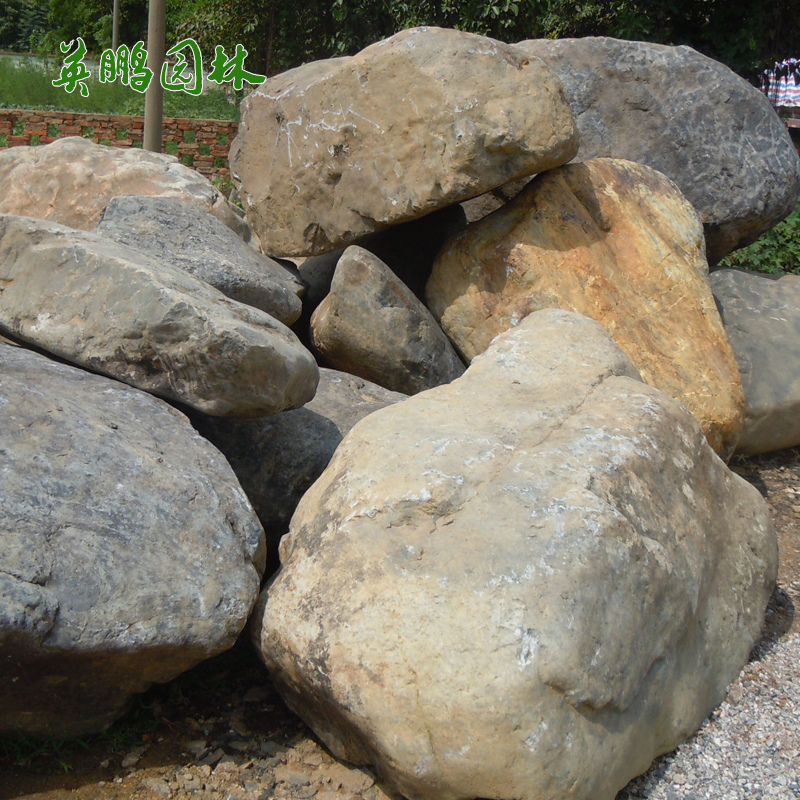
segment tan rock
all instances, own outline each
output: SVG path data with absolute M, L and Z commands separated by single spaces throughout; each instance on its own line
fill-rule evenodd
M 725 456 L 732 454 L 743 422 L 744 396 L 738 368 L 710 290 L 702 226 L 695 211 L 673 183 L 649 167 L 618 160 L 596 159 L 560 168 L 538 177 L 509 204 L 455 236 L 441 251 L 426 289 L 427 303 L 452 341 L 468 360 L 485 350 L 495 336 L 515 325 L 533 310 L 556 307 L 579 312 L 601 322 L 639 369 L 644 380 L 683 402 L 700 422 L 714 450 Z
M 564 164 L 577 153 L 576 127 L 558 80 L 541 62 L 495 40 L 460 31 L 417 27 L 370 46 L 356 56 L 311 63 L 272 78 L 255 90 L 244 103 L 240 130 L 231 153 L 232 168 L 241 180 L 242 195 L 249 219 L 265 251 L 273 255 L 313 255 L 335 249 L 392 224 L 415 219 L 444 206 L 481 194 L 510 180 Z
M 637 379 L 636 369 L 598 323 L 568 312 L 545 309 L 504 334 L 459 379 L 373 413 L 349 431 L 326 471 L 303 498 L 281 545 L 282 570 L 260 598 L 252 625 L 254 639 L 285 699 L 338 757 L 357 764 L 371 763 L 401 794 L 413 800 L 467 800 L 490 798 L 609 800 L 633 777 L 692 733 L 723 698 L 758 636 L 777 571 L 777 546 L 766 503 L 755 488 L 730 471 L 708 446 L 698 424 L 682 405 Z
M 52 222 L 0 214 L 0 330 L 72 362 L 204 412 L 221 416 L 266 416 L 307 403 L 314 395 L 319 375 L 315 361 L 288 328 L 264 312 L 229 299 L 220 292 L 178 268 L 93 233 L 70 229 Z
M 245 240 L 249 239 L 249 228 L 222 194 L 200 173 L 180 163 L 174 156 L 154 153 L 135 148 L 117 148 L 100 145 L 79 137 L 64 137 L 44 146 L 8 148 L 0 151 L 0 213 L 27 216 L 54 221 L 76 229 L 93 230 L 100 219 L 103 211 L 113 197 L 126 194 L 173 197 L 199 206 L 216 216 Z

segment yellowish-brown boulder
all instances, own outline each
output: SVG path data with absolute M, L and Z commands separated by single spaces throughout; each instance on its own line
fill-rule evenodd
M 637 367 L 645 381 L 683 402 L 699 421 L 712 447 L 724 457 L 733 452 L 743 423 L 744 395 L 739 371 L 710 289 L 701 222 L 693 207 L 670 180 L 649 167 L 620 160 L 596 159 L 559 168 L 537 177 L 511 203 L 453 237 L 438 256 L 426 289 L 427 303 L 449 337 L 468 360 L 483 352 L 497 335 L 514 326 L 534 310 L 560 308 L 581 313 L 602 323 Z

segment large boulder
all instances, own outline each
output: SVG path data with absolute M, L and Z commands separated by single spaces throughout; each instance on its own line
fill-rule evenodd
M 330 292 L 311 316 L 311 340 L 314 347 L 331 366 L 374 382 L 388 389 L 406 394 L 413 394 L 453 380 L 464 372 L 464 365 L 430 312 L 381 260 L 363 248 L 351 246 L 344 252 L 337 264 Z
M 709 447 L 692 415 L 665 394 L 636 380 L 636 369 L 598 323 L 568 312 L 549 310 L 531 316 L 499 339 L 457 380 L 376 412 L 352 428 L 321 477 L 303 498 L 281 545 L 282 570 L 259 599 L 252 634 L 280 692 L 336 755 L 356 764 L 373 763 L 385 779 L 410 800 L 497 798 L 611 800 L 627 781 L 692 733 L 724 695 L 756 641 L 777 572 L 777 546 L 766 504 L 756 489 L 728 470 Z
M 490 190 L 514 178 L 546 170 L 570 160 L 578 150 L 576 128 L 558 80 L 542 62 L 500 42 L 465 32 L 433 28 L 417 28 L 402 32 L 351 57 L 314 62 L 276 76 L 261 85 L 244 102 L 240 129 L 231 151 L 231 165 L 241 182 L 241 192 L 250 222 L 265 251 L 274 255 L 315 255 L 355 242 L 362 236 Z
M 305 287 L 299 276 L 284 265 L 258 253 L 220 221 L 196 205 L 173 198 L 124 195 L 111 199 L 96 229 L 102 235 L 184 270 L 218 289 L 230 298 L 263 310 L 287 326 L 299 319 L 302 308 L 301 298 Z
M 50 220 L 78 229 L 93 230 L 107 204 L 117 195 L 130 194 L 172 197 L 197 205 L 216 216 L 245 240 L 250 238 L 249 227 L 224 196 L 200 173 L 180 163 L 176 157 L 134 148 L 117 148 L 100 145 L 79 137 L 65 137 L 43 146 L 17 147 L 0 150 L 0 213 L 27 216 Z
M 800 275 L 787 275 L 775 280 L 762 275 L 724 268 L 711 273 L 711 285 L 740 369 L 746 396 L 746 411 L 744 425 L 737 448 L 743 454 L 756 454 L 800 445 Z
M 674 184 L 647 166 L 617 160 L 596 159 L 539 175 L 512 202 L 455 236 L 440 252 L 427 287 L 428 304 L 452 341 L 468 360 L 482 352 L 496 335 L 516 324 L 533 310 L 556 306 L 587 315 L 601 322 L 639 369 L 644 380 L 683 402 L 701 423 L 713 448 L 725 456 L 732 454 L 743 422 L 744 394 L 736 362 L 710 291 L 702 228 L 696 213 Z
M 403 395 L 343 372 L 321 368 L 318 389 L 313 399 L 302 408 L 285 412 L 265 419 L 243 420 L 225 419 L 194 415 L 194 426 L 226 456 L 265 529 L 268 548 L 268 574 L 278 568 L 277 550 L 281 537 L 288 532 L 290 519 L 302 497 L 327 466 L 345 434 L 361 419 L 377 410 L 405 399 Z
M 786 127 L 763 94 L 725 66 L 685 46 L 677 47 L 588 36 L 580 39 L 532 40 L 518 44 L 521 53 L 544 60 L 560 77 L 580 131 L 579 161 L 605 156 L 645 163 L 671 178 L 695 206 L 704 224 L 709 260 L 713 264 L 735 248 L 749 243 L 793 212 L 800 192 L 800 162 Z
M 264 312 L 232 300 L 186 272 L 94 233 L 74 230 L 52 222 L 0 214 L 0 329 L 72 362 L 207 413 L 225 416 L 263 416 L 303 405 L 313 397 L 319 375 L 315 361 L 290 330 Z
M 3 410 L 0 445 L 0 731 L 62 737 L 101 731 L 125 710 L 132 696 L 155 682 L 163 682 L 233 645 L 256 600 L 265 559 L 263 530 L 222 454 L 195 433 L 184 416 L 162 401 L 117 382 L 0 342 L 0 406 Z

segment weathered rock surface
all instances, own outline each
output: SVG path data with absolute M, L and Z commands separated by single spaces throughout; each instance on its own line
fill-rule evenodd
M 452 341 L 468 360 L 485 349 L 497 334 L 508 329 L 534 310 L 556 306 L 584 314 L 601 322 L 639 369 L 644 380 L 683 402 L 700 422 L 713 448 L 726 457 L 733 452 L 743 421 L 744 395 L 736 363 L 711 293 L 704 254 L 702 228 L 693 208 L 670 181 L 646 166 L 618 160 L 596 159 L 539 175 L 509 204 L 450 240 L 437 259 L 427 287 L 428 305 Z
M 172 197 L 197 205 L 216 216 L 246 241 L 250 236 L 248 225 L 209 180 L 169 155 L 153 153 L 136 148 L 117 148 L 100 145 L 80 137 L 66 137 L 43 146 L 17 147 L 0 150 L 0 213 L 27 216 L 50 220 L 78 229 L 91 230 L 95 228 L 105 207 L 114 196 L 128 194 Z
M 227 462 L 213 447 L 194 432 L 185 417 L 162 401 L 112 380 L 57 363 L 22 348 L 0 343 L 0 476 L 0 731 L 62 737 L 101 731 L 124 711 L 133 694 L 166 680 L 233 645 L 257 597 L 265 557 L 263 531 Z
M 745 454 L 764 453 L 800 444 L 800 276 L 788 275 L 775 280 L 757 274 L 728 269 L 714 271 L 711 275 L 711 285 L 740 369 L 746 397 L 746 410 L 744 426 L 738 444 L 738 451 Z
M 405 396 L 346 373 L 322 368 L 317 393 L 303 408 L 285 412 L 265 419 L 237 420 L 195 416 L 194 424 L 227 458 L 252 504 L 266 532 L 269 558 L 268 573 L 278 568 L 277 549 L 281 537 L 288 532 L 290 519 L 302 497 L 327 466 L 344 436 L 359 420 L 375 411 L 405 399 Z
M 777 549 L 768 511 L 758 491 L 728 470 L 709 448 L 696 421 L 669 396 L 636 380 L 636 370 L 597 322 L 550 309 L 533 315 L 497 340 L 461 379 L 377 412 L 351 429 L 326 471 L 303 498 L 281 545 L 282 570 L 258 601 L 252 634 L 283 696 L 336 755 L 354 763 L 371 763 L 410 799 L 500 798 L 610 800 L 629 779 L 689 735 L 724 696 L 756 640 L 777 571 Z
M 704 224 L 709 260 L 713 264 L 734 249 L 749 243 L 793 212 L 800 193 L 800 163 L 787 129 L 761 92 L 725 66 L 688 48 L 595 37 L 575 39 L 531 40 L 518 44 L 521 53 L 544 60 L 561 78 L 580 131 L 579 161 L 597 157 L 619 158 L 647 164 L 671 178 L 695 206 Z
M 311 317 L 311 340 L 314 347 L 331 366 L 372 381 L 390 390 L 412 394 L 452 381 L 464 372 L 464 365 L 436 321 L 425 307 L 383 262 L 365 249 L 352 245 L 343 254 L 337 264 L 330 291 Z
M 314 359 L 289 329 L 263 312 L 234 301 L 181 270 L 94 233 L 75 230 L 44 220 L 4 215 L 0 219 L 0 328 L 55 355 L 158 395 L 214 415 L 263 416 L 303 405 L 313 397 L 319 375 Z
M 111 199 L 96 229 L 98 233 L 181 269 L 216 288 L 232 299 L 263 310 L 284 324 L 290 325 L 300 317 L 304 287 L 302 280 L 285 266 L 258 253 L 225 225 L 199 207 L 174 198 L 125 195 Z
M 464 32 L 432 28 L 418 28 L 402 32 L 351 57 L 315 62 L 276 76 L 257 88 L 243 104 L 242 122 L 230 155 L 232 168 L 239 177 L 248 218 L 265 251 L 274 255 L 315 255 L 355 242 L 363 236 L 487 191 L 515 178 L 546 170 L 570 160 L 577 151 L 576 128 L 559 83 L 546 66 L 509 45 Z

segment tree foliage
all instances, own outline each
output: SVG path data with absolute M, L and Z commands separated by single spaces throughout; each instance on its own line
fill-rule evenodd
M 404 28 L 422 25 L 452 27 L 487 35 L 509 42 L 532 38 L 602 35 L 672 44 L 688 44 L 750 77 L 773 60 L 800 55 L 800 18 L 795 9 L 796 0 L 572 0 L 305 0 L 168 0 L 168 43 L 191 36 L 199 43 L 206 59 L 211 57 L 217 43 L 230 52 L 241 42 L 249 51 L 248 69 L 270 75 L 314 59 L 353 53 Z M 0 46 L 29 50 L 31 37 L 47 28 L 52 51 L 59 41 L 82 36 L 90 50 L 100 51 L 110 44 L 112 0 L 5 0 L 8 11 L 0 24 Z M 121 41 L 129 46 L 146 37 L 148 0 L 122 0 Z
M 6 9 L 0 20 L 0 48 L 19 52 L 36 51 L 49 29 L 49 0 L 5 0 Z

